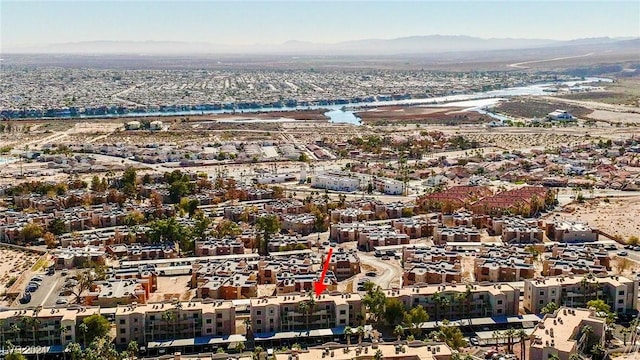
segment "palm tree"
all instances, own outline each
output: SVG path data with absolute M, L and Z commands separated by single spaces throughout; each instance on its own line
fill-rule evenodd
M 82 322 L 78 327 L 80 333 L 82 333 L 83 341 L 83 345 L 82 343 L 83 348 L 86 348 L 86 335 L 88 331 L 88 327 L 86 323 Z
M 507 349 L 508 353 L 512 353 L 512 346 L 513 338 L 515 335 L 515 330 L 512 328 L 510 328 L 504 331 L 504 335 L 508 342 L 507 343 Z
M 581 337 L 580 335 L 578 350 L 584 352 L 585 347 L 587 350 L 591 340 L 591 337 L 594 331 L 592 327 L 589 325 L 584 325 L 581 329 Z
M 515 336 L 520 338 L 520 343 L 521 357 L 520 355 L 521 360 L 524 360 L 525 358 L 525 342 L 528 336 L 527 335 L 526 331 L 524 329 L 520 329 L 516 332 Z
M 379 348 L 374 355 L 374 360 L 382 360 L 384 357 L 382 352 Z
M 20 335 L 21 333 L 21 329 L 18 324 L 14 323 L 15 324 L 12 324 L 10 328 L 11 332 L 15 334 L 17 340 L 17 344 L 20 345 L 21 345 L 21 339 Z
M 173 324 L 173 329 L 172 334 L 174 338 L 175 336 L 175 324 L 177 317 L 175 312 L 170 310 L 166 310 L 162 315 L 162 320 L 164 320 L 167 326 L 168 329 L 169 325 L 169 324 Z M 169 338 L 168 336 L 165 338 Z
M 404 328 L 400 325 L 398 325 L 394 328 L 393 333 L 396 337 L 397 335 L 397 341 L 400 342 L 401 340 L 401 338 L 404 334 Z
M 496 339 L 496 344 L 497 346 L 500 342 L 500 338 L 501 339 L 503 335 L 500 331 L 496 330 L 493 333 L 493 338 Z
M 81 348 L 79 344 L 75 342 L 71 342 L 65 347 L 65 352 L 69 352 L 71 355 L 72 360 L 76 360 L 80 358 L 82 354 L 82 352 Z
M 365 331 L 363 326 L 358 326 L 356 330 L 356 332 L 358 335 L 358 345 L 360 345 L 362 341 L 363 336 Z
M 348 326 L 346 326 L 344 330 L 344 335 L 346 336 L 347 346 L 348 348 L 351 344 L 351 336 L 353 332 L 352 328 Z
M 306 317 L 306 328 L 309 329 L 309 316 L 308 318 L 309 307 L 308 303 L 305 301 L 301 301 L 298 306 L 298 310 L 302 315 Z
M 442 306 L 442 297 L 441 293 L 436 291 L 433 295 L 432 298 L 432 300 L 435 305 L 435 320 L 437 321 L 439 320 L 440 308 L 441 304 Z

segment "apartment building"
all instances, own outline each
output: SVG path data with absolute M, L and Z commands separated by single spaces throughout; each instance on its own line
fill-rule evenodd
M 393 228 L 397 230 L 398 232 L 406 234 L 410 239 L 414 239 L 432 236 L 433 234 L 433 229 L 439 225 L 438 221 L 433 221 L 424 219 L 408 218 L 401 218 L 399 219 L 394 219 L 391 224 Z
M 277 275 L 276 284 L 276 292 L 278 295 L 285 294 L 307 292 L 314 292 L 314 282 L 318 281 L 319 277 L 317 272 L 313 273 L 298 273 L 296 274 L 288 272 L 282 272 Z M 328 291 L 337 291 L 338 287 L 338 280 L 333 272 L 334 271 L 327 271 L 324 281 Z
M 329 262 L 329 268 L 335 275 L 338 280 L 341 281 L 351 277 L 361 272 L 360 264 L 360 260 L 358 256 L 356 251 L 352 249 L 346 252 L 340 247 L 337 252 L 334 252 Z
M 254 333 L 258 333 L 316 329 L 327 329 L 344 326 L 358 327 L 364 319 L 364 309 L 361 296 L 357 294 L 346 294 L 333 292 L 328 294 L 323 294 L 319 297 L 311 296 L 304 294 L 293 294 L 251 299 L 251 326 Z
M 445 247 L 421 247 L 414 245 L 403 247 L 403 261 L 406 263 L 433 263 L 443 261 L 452 263 L 461 261 L 462 256 L 459 252 L 447 250 Z
M 330 218 L 332 223 L 351 223 L 363 221 L 370 221 L 375 220 L 375 212 L 370 210 L 365 210 L 357 208 L 347 208 L 345 209 L 337 209 L 331 211 Z
M 461 282 L 462 279 L 461 266 L 459 262 L 452 263 L 445 261 L 434 263 L 408 263 L 403 274 L 403 285 L 408 286 L 416 284 L 431 284 L 456 283 Z
M 138 305 L 118 306 L 115 311 L 116 345 L 122 345 L 127 344 L 131 341 L 135 341 L 139 344 L 145 344 L 151 341 L 174 339 L 194 338 L 206 336 L 219 336 L 235 334 L 235 307 L 231 301 L 204 301 L 197 301 Z
M 634 280 L 621 276 L 596 276 L 589 275 L 574 275 L 536 279 L 527 279 L 524 283 L 524 297 L 523 306 L 525 311 L 538 314 L 547 303 L 554 302 L 561 306 L 578 307 L 586 307 L 587 302 L 594 299 L 601 299 L 610 305 L 612 311 L 620 313 L 634 312 L 637 308 L 638 286 L 638 280 Z
M 530 260 L 515 257 L 513 258 L 476 258 L 475 261 L 474 271 L 476 281 L 506 282 L 513 281 L 521 281 L 524 279 L 529 279 L 535 277 L 535 268 Z
M 586 223 L 566 220 L 560 220 L 556 221 L 551 221 L 546 223 L 545 228 L 545 232 L 548 238 L 554 241 L 571 243 L 578 242 L 591 242 L 598 241 L 599 235 L 598 229 L 591 227 Z
M 544 232 L 538 225 L 537 219 L 526 219 L 518 217 L 504 216 L 506 217 L 494 218 L 488 218 L 488 230 L 493 235 L 500 235 L 503 242 L 508 243 L 541 243 L 544 239 Z
M 96 314 L 100 314 L 100 307 L 82 307 L 78 306 L 66 308 L 47 308 L 39 307 L 32 309 L 9 310 L 0 312 L 0 331 L 3 335 L 5 340 L 10 340 L 16 346 L 33 346 L 35 337 L 36 345 L 43 346 L 60 345 L 64 346 L 71 342 L 80 342 L 78 326 L 84 318 Z M 29 318 L 37 319 L 37 326 L 29 326 L 24 320 Z M 19 329 L 18 333 L 15 329 Z
M 244 254 L 245 247 L 243 242 L 241 240 L 233 238 L 216 239 L 212 238 L 208 238 L 204 240 L 195 240 L 195 252 L 196 256 L 228 255 L 233 254 Z
M 360 178 L 352 176 L 348 173 L 334 171 L 330 171 L 311 176 L 311 187 L 336 191 L 353 192 L 359 189 L 361 182 Z
M 406 308 L 410 309 L 421 304 L 429 314 L 430 318 L 434 320 L 504 316 L 514 316 L 519 314 L 519 290 L 507 284 L 497 284 L 481 283 L 473 285 L 455 284 L 451 285 L 432 285 L 417 287 L 407 287 L 400 289 L 385 290 L 386 298 L 396 298 L 402 302 Z
M 434 228 L 433 233 L 434 239 L 433 237 L 434 244 L 445 244 L 451 242 L 480 242 L 480 231 L 473 227 L 465 227 L 461 226 L 453 227 L 448 227 L 440 226 Z
M 529 349 L 529 359 L 548 359 L 553 354 L 557 354 L 560 360 L 569 360 L 571 354 L 578 353 L 588 354 L 590 349 L 586 348 L 587 344 L 586 338 L 582 338 L 582 330 L 584 326 L 590 326 L 593 332 L 590 338 L 595 339 L 595 343 L 604 345 L 605 339 L 605 320 L 595 316 L 595 312 L 590 310 L 561 307 L 554 313 L 550 314 L 546 314 L 542 321 L 537 324 L 531 335 L 531 345 Z

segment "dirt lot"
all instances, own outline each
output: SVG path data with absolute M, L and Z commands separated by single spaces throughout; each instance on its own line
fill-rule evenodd
M 563 211 L 558 213 L 564 218 L 584 221 L 593 226 L 597 227 L 601 230 L 614 236 L 618 235 L 627 240 L 631 236 L 638 236 L 640 233 L 640 219 L 637 214 L 640 214 L 640 196 L 632 196 L 634 197 L 616 198 L 611 198 L 608 203 L 601 199 L 586 202 L 582 204 L 576 204 L 568 205 Z
M 523 98 L 515 98 L 508 101 L 501 102 L 494 108 L 497 112 L 520 118 L 544 118 L 551 112 L 559 108 L 559 107 L 570 112 L 570 113 L 579 118 L 583 117 L 590 114 L 592 110 L 582 107 L 574 105 L 560 105 L 546 101 L 533 99 L 534 98 L 521 97 Z
M 592 119 L 605 121 L 609 122 L 632 123 L 636 124 L 640 124 L 640 113 L 626 113 L 610 111 L 602 110 L 596 110 L 587 116 Z
M 3 247 L 0 250 L 0 293 L 4 293 L 7 289 L 6 285 L 9 280 L 30 269 L 36 262 L 41 255 L 34 253 L 16 250 Z
M 462 108 L 452 107 L 436 107 L 414 106 L 382 106 L 358 112 L 355 115 L 361 118 L 363 123 L 367 125 L 382 125 L 393 122 L 400 123 L 442 124 L 447 125 L 474 124 L 484 123 L 490 121 L 489 117 L 472 111 L 464 112 Z
M 562 98 L 577 100 L 584 100 L 600 102 L 610 104 L 619 104 L 637 106 L 640 104 L 640 78 L 636 77 L 631 78 L 625 78 L 617 79 L 615 83 L 605 85 L 606 91 L 598 91 L 582 93 L 562 95 Z

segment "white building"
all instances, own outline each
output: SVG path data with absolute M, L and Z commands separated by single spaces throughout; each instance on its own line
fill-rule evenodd
M 311 177 L 311 187 L 336 191 L 353 192 L 358 190 L 361 182 L 359 178 L 351 176 L 346 173 L 334 171 L 328 171 Z
M 395 180 L 386 178 L 375 178 L 375 186 L 377 190 L 382 192 L 388 195 L 402 195 L 403 191 L 403 182 Z
M 566 110 L 558 109 L 556 109 L 556 110 L 548 114 L 547 116 L 550 120 L 563 121 L 568 121 L 573 120 L 576 118 Z
M 136 130 L 140 129 L 141 125 L 142 124 L 138 121 L 131 121 L 126 124 L 127 131 L 128 130 Z
M 163 122 L 158 120 L 154 121 L 153 120 L 150 124 L 150 129 L 153 130 L 162 130 L 163 126 Z

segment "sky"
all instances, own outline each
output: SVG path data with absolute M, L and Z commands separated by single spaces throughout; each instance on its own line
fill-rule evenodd
M 525 1 L 513 0 L 492 2 L 484 1 L 341 1 L 337 2 L 317 1 L 165 1 L 0 1 L 0 38 L 3 48 L 48 44 L 104 40 L 119 41 L 181 41 L 239 45 L 262 44 L 276 44 L 292 40 L 326 43 L 373 38 L 393 38 L 418 35 L 466 35 L 487 38 L 537 38 L 563 40 L 592 37 L 640 37 L 640 1 Z

